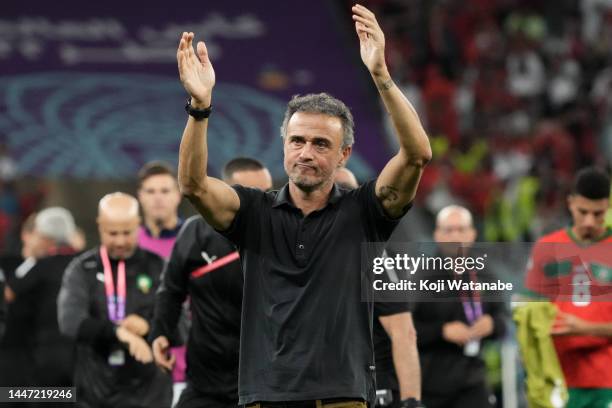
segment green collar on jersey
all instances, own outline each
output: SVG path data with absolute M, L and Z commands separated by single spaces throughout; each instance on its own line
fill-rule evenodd
M 611 236 L 612 236 L 612 228 L 607 228 L 601 236 L 596 239 L 592 241 L 582 241 L 578 239 L 575 235 L 572 229 L 572 227 L 568 227 L 567 226 L 566 231 L 571 240 L 578 245 L 582 247 L 587 247 L 591 245 L 602 241 L 606 239 Z

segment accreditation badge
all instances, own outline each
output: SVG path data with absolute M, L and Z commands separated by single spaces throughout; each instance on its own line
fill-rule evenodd
M 478 340 L 471 340 L 465 344 L 464 347 L 464 355 L 470 357 L 474 357 L 478 355 L 480 350 L 480 341 Z
M 112 351 L 109 356 L 108 358 L 108 362 L 110 366 L 121 366 L 125 364 L 125 351 L 122 349 L 117 349 L 113 351 Z

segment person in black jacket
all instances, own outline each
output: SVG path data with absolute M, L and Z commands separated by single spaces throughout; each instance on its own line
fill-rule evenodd
M 413 317 L 416 330 L 421 363 L 423 391 L 423 402 L 429 408 L 438 408 L 491 407 L 493 402 L 485 381 L 485 366 L 480 354 L 480 344 L 483 339 L 502 336 L 504 332 L 505 305 L 500 302 L 489 302 L 481 300 L 479 292 L 465 293 L 448 289 L 443 292 L 435 294 L 437 301 L 416 301 L 413 306 Z M 437 217 L 434 238 L 439 245 L 441 255 L 447 255 L 445 248 L 456 248 L 455 243 L 471 244 L 475 241 L 476 233 L 472 223 L 472 216 L 468 210 L 459 206 L 450 206 L 441 210 Z M 431 271 L 428 277 L 432 280 L 457 278 L 447 271 Z M 481 281 L 485 281 L 485 275 L 479 271 L 477 277 L 472 270 L 463 274 Z
M 88 251 L 73 260 L 66 270 L 58 300 L 58 316 L 61 332 L 77 340 L 77 353 L 75 375 L 77 407 L 154 407 L 165 408 L 171 405 L 172 394 L 171 377 L 154 366 L 151 350 L 143 337 L 148 334 L 153 310 L 154 298 L 164 261 L 159 256 L 137 247 L 137 231 L 140 221 L 138 213 L 138 203 L 134 197 L 121 193 L 115 193 L 104 196 L 99 204 L 98 219 L 101 246 Z
M 177 325 L 183 301 L 189 295 L 192 321 L 187 350 L 187 385 L 177 404 L 177 408 L 205 407 L 236 407 L 238 402 L 238 356 L 240 336 L 240 321 L 242 302 L 243 279 L 238 254 L 234 245 L 215 231 L 199 215 L 188 219 L 179 234 L 169 262 L 164 271 L 161 285 L 156 298 L 155 316 L 151 335 L 155 360 L 162 367 L 170 371 L 174 363 L 174 357 L 168 354 L 168 349 Z M 224 179 L 230 184 L 238 184 L 268 191 L 272 186 L 271 174 L 260 162 L 249 158 L 237 158 L 227 163 L 223 172 Z
M 4 335 L 0 340 L 0 386 L 24 386 L 34 384 L 36 371 L 34 365 L 32 354 L 28 345 L 30 340 L 34 337 L 31 322 L 36 318 L 27 301 L 27 297 L 17 298 L 5 283 L 4 290 L 1 295 L 6 302 L 6 326 Z M 34 229 L 36 213 L 29 215 L 24 221 L 21 228 L 21 234 L 22 246 L 21 257 L 2 257 L 2 267 L 5 273 L 6 282 L 23 276 L 30 269 L 35 261 L 33 256 L 35 249 Z M 25 408 L 30 405 L 24 402 L 14 403 L 6 403 L 7 407 L 15 406 L 19 408 Z
M 60 207 L 50 207 L 37 214 L 34 220 L 34 226 L 29 239 L 30 262 L 24 262 L 7 284 L 6 290 L 12 303 L 18 301 L 22 307 L 29 311 L 27 322 L 26 346 L 33 362 L 33 374 L 29 383 L 24 385 L 51 386 L 72 386 L 74 342 L 60 333 L 57 321 L 57 298 L 66 266 L 73 259 L 75 252 L 70 243 L 76 229 L 73 217 L 68 210 Z

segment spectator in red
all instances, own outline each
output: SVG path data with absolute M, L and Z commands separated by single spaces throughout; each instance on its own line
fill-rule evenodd
M 429 126 L 429 133 L 433 135 L 444 135 L 450 140 L 452 144 L 457 144 L 459 140 L 458 118 L 454 104 L 456 87 L 454 83 L 443 76 L 436 65 L 432 64 L 427 67 L 426 81 L 423 92 L 423 97 L 425 102 L 427 122 Z

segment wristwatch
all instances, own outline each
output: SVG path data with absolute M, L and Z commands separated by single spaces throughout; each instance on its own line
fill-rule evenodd
M 421 401 L 411 397 L 400 401 L 400 408 L 426 408 Z
M 198 109 L 194 108 L 191 104 L 191 98 L 188 98 L 187 102 L 185 106 L 185 111 L 197 121 L 200 121 L 204 119 L 209 117 L 211 112 L 212 112 L 212 106 L 211 104 L 208 108 L 202 109 Z

